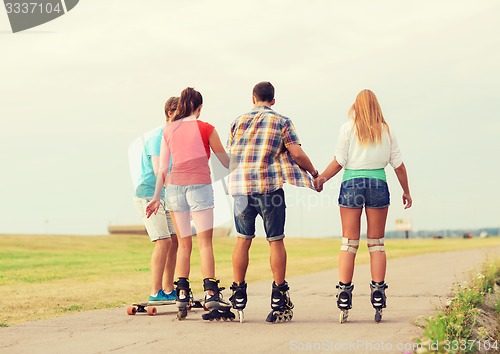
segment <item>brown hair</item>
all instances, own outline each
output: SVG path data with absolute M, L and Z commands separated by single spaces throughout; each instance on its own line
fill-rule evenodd
M 349 115 L 354 121 L 356 128 L 358 139 L 365 146 L 369 144 L 375 145 L 382 141 L 382 133 L 385 128 L 390 133 L 389 127 L 384 118 L 381 108 L 375 95 L 371 90 L 365 89 L 358 94 L 355 101 L 349 111 Z
M 197 110 L 199 106 L 201 106 L 203 102 L 202 95 L 197 91 L 193 88 L 189 87 L 182 91 L 179 100 L 176 110 L 172 118 L 172 121 L 178 120 L 189 116 L 193 114 L 193 112 Z
M 253 96 L 255 96 L 257 100 L 257 101 L 266 102 L 271 102 L 274 98 L 275 89 L 274 89 L 273 85 L 269 82 L 261 82 L 257 84 L 256 84 L 253 89 Z
M 175 112 L 175 111 L 177 108 L 179 100 L 179 97 L 170 97 L 166 102 L 164 108 L 165 115 L 168 121 L 169 118 L 168 115 L 169 112 Z

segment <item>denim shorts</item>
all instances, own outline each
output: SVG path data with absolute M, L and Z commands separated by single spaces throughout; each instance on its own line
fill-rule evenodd
M 344 181 L 341 185 L 338 202 L 340 206 L 350 208 L 384 208 L 389 206 L 390 202 L 390 196 L 387 183 L 383 180 L 371 178 L 355 178 Z
M 213 188 L 211 184 L 198 184 L 183 186 L 168 184 L 166 188 L 166 197 L 168 209 L 174 212 L 192 212 L 205 210 L 214 208 L 214 199 Z
M 276 241 L 284 238 L 285 210 L 286 209 L 284 192 L 281 188 L 273 192 L 267 194 L 247 195 L 240 195 L 234 196 L 235 226 L 240 238 L 251 239 L 255 237 L 255 223 L 257 215 L 262 216 L 267 241 Z

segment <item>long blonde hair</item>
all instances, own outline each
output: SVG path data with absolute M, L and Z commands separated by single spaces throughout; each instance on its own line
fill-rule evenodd
M 383 116 L 381 108 L 375 95 L 371 90 L 365 89 L 358 94 L 355 101 L 349 110 L 349 116 L 353 119 L 356 129 L 359 142 L 366 146 L 370 144 L 375 145 L 382 142 L 382 134 L 385 128 L 390 133 L 389 127 Z

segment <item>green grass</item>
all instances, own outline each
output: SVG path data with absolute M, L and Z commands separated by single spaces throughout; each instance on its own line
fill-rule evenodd
M 50 318 L 70 313 L 98 309 L 116 307 L 145 299 L 149 292 L 150 283 L 149 264 L 153 245 L 147 236 L 116 235 L 99 237 L 77 236 L 0 235 L 0 321 L 0 326 L 6 326 L 32 320 Z M 288 254 L 287 277 L 336 268 L 340 244 L 340 239 L 286 238 L 285 242 Z M 500 237 L 480 239 L 406 239 L 386 240 L 386 249 L 389 258 L 399 258 L 418 254 L 500 246 Z M 269 264 L 269 245 L 262 237 L 253 241 L 250 257 L 250 265 L 246 281 L 251 282 L 262 280 L 271 281 L 272 277 Z M 236 238 L 214 238 L 217 277 L 221 279 L 221 285 L 228 287 L 232 280 L 232 266 L 231 255 Z M 194 245 L 190 280 L 196 296 L 202 292 L 199 255 Z M 363 241 L 357 256 L 357 265 L 369 261 L 366 245 Z
M 456 284 L 453 299 L 434 316 L 427 318 L 423 327 L 423 338 L 418 341 L 422 347 L 418 353 L 472 353 L 478 351 L 478 345 L 482 342 L 494 343 L 498 346 L 500 319 L 499 315 L 500 301 L 497 294 L 497 300 L 491 309 L 484 303 L 488 296 L 494 296 L 495 284 L 500 281 L 500 259 L 485 261 L 479 274 L 469 274 L 469 280 L 463 283 Z M 493 328 L 486 328 L 479 323 L 479 316 L 490 316 L 496 319 L 497 326 Z

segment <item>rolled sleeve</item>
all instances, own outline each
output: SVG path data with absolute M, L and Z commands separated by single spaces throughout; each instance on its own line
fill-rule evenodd
M 348 124 L 344 124 L 341 128 L 339 132 L 336 151 L 335 152 L 335 158 L 339 164 L 344 168 L 347 163 L 349 148 L 350 141 L 349 136 L 350 129 Z
M 295 144 L 300 145 L 300 141 L 295 128 L 291 120 L 289 119 L 285 119 L 282 131 L 282 136 L 285 147 L 287 147 L 290 145 Z
M 392 133 L 391 134 L 391 149 L 390 160 L 389 162 L 394 169 L 398 168 L 403 163 L 403 159 L 402 156 L 396 136 Z

